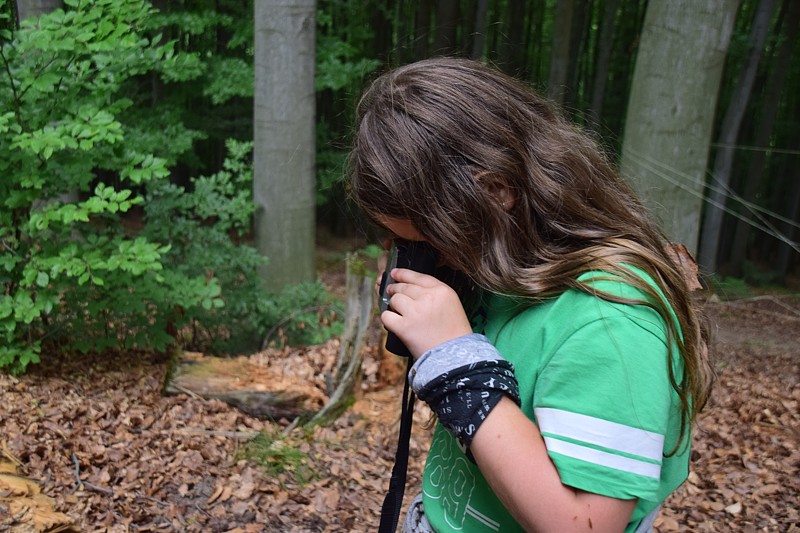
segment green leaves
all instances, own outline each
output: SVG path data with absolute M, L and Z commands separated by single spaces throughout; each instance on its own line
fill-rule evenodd
M 163 178 L 169 175 L 169 171 L 166 167 L 166 160 L 156 157 L 151 154 L 131 154 L 130 165 L 122 169 L 120 173 L 120 177 L 129 179 L 133 182 L 137 184 L 157 178 Z
M 164 135 L 138 136 L 137 116 L 128 112 L 137 94 L 135 86 L 145 74 L 171 80 L 187 80 L 198 76 L 205 67 L 196 55 L 175 52 L 174 44 L 147 34 L 153 12 L 148 3 L 140 0 L 66 0 L 64 8 L 25 22 L 17 32 L 3 31 L 0 38 L 0 188 L 0 366 L 18 372 L 37 359 L 44 338 L 68 349 L 99 350 L 118 345 L 163 349 L 176 340 L 168 332 L 189 309 L 219 309 L 222 304 L 220 284 L 205 272 L 187 273 L 165 267 L 165 256 L 172 253 L 171 244 L 124 231 L 121 216 L 143 201 L 143 191 L 168 177 L 167 156 L 175 160 L 177 152 L 165 147 Z M 187 150 L 194 137 L 179 128 L 171 132 L 183 139 L 177 150 Z M 163 117 L 154 109 L 151 130 L 163 129 Z
M 325 291 L 317 285 L 286 296 L 266 294 L 256 270 L 266 262 L 253 247 L 239 244 L 249 232 L 252 215 L 252 142 L 227 141 L 228 156 L 220 170 L 190 179 L 191 186 L 183 188 L 169 181 L 169 167 L 200 168 L 213 157 L 194 150 L 198 140 L 215 141 L 250 131 L 248 112 L 252 90 L 252 24 L 240 15 L 247 7 L 226 6 L 230 14 L 169 6 L 174 12 L 158 13 L 142 0 L 65 0 L 64 8 L 24 23 L 19 30 L 0 13 L 0 335 L 0 366 L 19 373 L 52 343 L 62 350 L 100 351 L 108 348 L 131 347 L 165 350 L 178 341 L 197 348 L 229 353 L 253 350 L 277 322 L 283 339 L 316 340 L 337 326 L 328 302 L 320 304 Z M 323 54 L 322 86 L 332 88 L 355 82 L 375 64 L 361 60 L 340 35 Z M 326 161 L 332 177 L 342 162 L 335 157 Z M 307 310 L 293 315 L 296 306 Z
M 361 79 L 380 66 L 380 61 L 366 58 L 358 58 L 360 51 L 352 45 L 336 36 L 322 35 L 319 39 L 315 83 L 317 92 L 326 89 L 339 90 Z

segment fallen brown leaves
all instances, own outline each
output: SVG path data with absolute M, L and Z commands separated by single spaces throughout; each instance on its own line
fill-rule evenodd
M 19 472 L 37 483 L 54 503 L 54 512 L 66 514 L 82 532 L 189 531 L 250 533 L 261 532 L 345 532 L 375 531 L 393 460 L 399 413 L 401 372 L 376 358 L 374 335 L 364 363 L 363 396 L 347 413 L 331 425 L 310 430 L 288 426 L 288 421 L 267 422 L 253 418 L 222 402 L 183 395 L 167 397 L 161 395 L 166 365 L 133 355 L 126 359 L 83 359 L 45 365 L 18 379 L 0 375 L 0 440 L 6 443 L 8 454 L 20 460 Z M 800 305 L 757 300 L 738 304 L 712 303 L 708 309 L 719 330 L 712 352 L 722 371 L 714 397 L 696 432 L 691 477 L 668 501 L 657 525 L 657 531 L 798 531 L 800 482 L 798 355 Z M 301 460 L 274 474 L 241 454 L 246 442 L 261 431 L 271 436 L 271 447 L 299 452 Z M 303 370 L 304 381 L 324 389 L 322 370 L 336 354 L 335 340 L 319 347 L 261 354 L 265 357 L 283 357 L 289 375 L 295 360 L 313 360 L 315 370 Z M 423 428 L 429 412 L 418 404 L 412 443 L 407 498 L 417 491 L 430 433 Z M 10 525 L 12 493 L 0 486 L 0 531 L 38 531 Z
M 256 419 L 221 401 L 183 395 L 168 397 L 161 395 L 167 365 L 132 355 L 131 359 L 85 358 L 39 366 L 19 379 L 0 374 L 0 440 L 6 444 L 9 455 L 19 459 L 23 473 L 39 483 L 55 503 L 55 510 L 69 515 L 81 532 L 168 531 L 239 532 L 368 531 L 375 526 L 392 463 L 401 389 L 398 384 L 388 384 L 375 391 L 381 366 L 375 356 L 374 342 L 364 366 L 364 396 L 346 414 L 330 426 L 311 429 L 290 428 L 288 420 L 272 422 Z M 270 478 L 257 464 L 243 459 L 242 445 L 260 432 L 282 435 L 285 445 L 297 448 L 304 456 L 304 477 L 290 470 Z M 324 374 L 310 372 L 309 361 L 324 367 L 339 349 L 335 340 L 313 349 L 278 350 L 258 356 L 283 358 L 287 374 L 294 374 L 324 391 Z M 0 486 L 0 531 L 56 531 L 33 528 L 28 520 L 2 521 L 13 512 L 14 494 Z M 410 484 L 418 483 L 424 447 L 416 436 L 412 448 L 417 473 L 410 474 Z M 420 419 L 416 433 L 426 438 Z
M 768 531 L 781 532 L 800 531 L 800 367 L 800 303 L 796 300 L 765 298 L 731 303 L 708 303 L 709 314 L 715 327 L 712 354 L 719 369 L 718 381 L 710 404 L 700 419 L 694 440 L 692 471 L 688 480 L 668 501 L 657 524 L 659 531 L 736 531 L 747 532 Z

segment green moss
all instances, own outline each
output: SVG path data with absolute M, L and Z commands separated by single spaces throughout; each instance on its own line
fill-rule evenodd
M 284 479 L 302 486 L 318 478 L 318 473 L 311 463 L 308 454 L 302 451 L 302 444 L 311 438 L 311 433 L 306 431 L 299 435 L 285 435 L 278 429 L 262 431 L 258 436 L 246 443 L 240 452 L 239 456 L 261 467 L 268 476 L 277 479 Z

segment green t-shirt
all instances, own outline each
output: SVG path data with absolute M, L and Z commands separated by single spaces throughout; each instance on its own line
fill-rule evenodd
M 484 333 L 501 354 L 515 366 L 524 413 L 536 422 L 563 483 L 575 488 L 620 499 L 639 499 L 626 532 L 633 532 L 641 519 L 657 507 L 688 475 L 689 445 L 682 445 L 674 455 L 665 456 L 674 450 L 680 434 L 681 420 L 678 397 L 669 382 L 665 323 L 657 313 L 646 306 L 616 304 L 578 290 L 568 290 L 557 298 L 525 307 L 507 298 L 491 295 L 482 310 L 483 324 L 476 326 L 476 332 Z M 467 459 L 454 438 L 440 424 L 436 429 L 423 476 L 423 498 L 425 514 L 437 532 L 523 531 L 494 494 L 477 467 Z M 580 277 L 598 290 L 630 298 L 645 299 L 638 289 L 600 272 L 590 272 Z M 679 357 L 673 357 L 673 369 L 678 380 L 684 371 Z M 646 275 L 636 270 L 637 274 L 653 283 Z

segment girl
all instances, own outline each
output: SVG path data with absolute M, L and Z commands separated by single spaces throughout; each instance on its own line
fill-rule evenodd
M 404 66 L 378 78 L 361 99 L 349 169 L 353 198 L 368 217 L 398 238 L 427 242 L 439 252 L 441 262 L 467 276 L 473 292 L 458 292 L 434 277 L 403 269 L 392 270 L 391 309 L 381 313 L 382 324 L 404 342 L 417 360 L 410 374 L 412 389 L 429 404 L 439 420 L 425 467 L 421 497 L 414 500 L 405 520 L 404 531 L 464 532 L 571 531 L 650 531 L 662 501 L 687 478 L 692 422 L 709 395 L 711 369 L 706 357 L 705 336 L 682 275 L 666 250 L 667 241 L 599 148 L 523 84 L 491 68 L 472 61 L 439 58 Z

